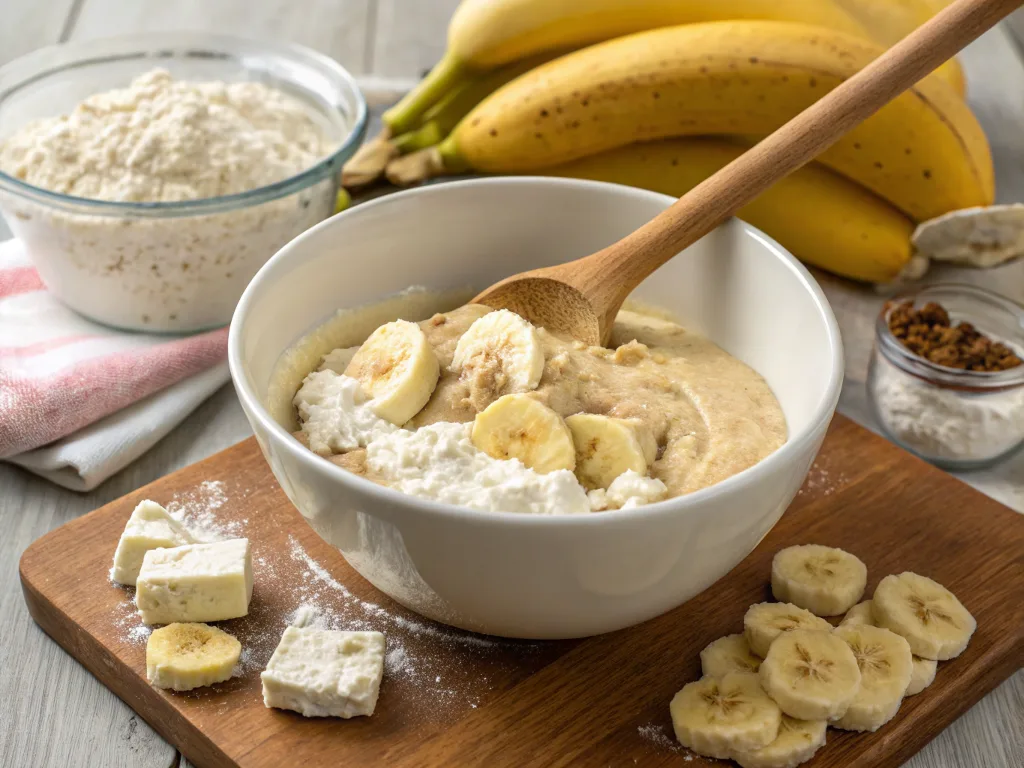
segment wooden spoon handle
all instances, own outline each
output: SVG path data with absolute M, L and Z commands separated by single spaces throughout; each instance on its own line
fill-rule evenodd
M 706 235 L 780 179 L 812 160 L 861 122 L 939 66 L 1022 4 L 1021 0 L 959 0 L 727 166 L 702 182 L 647 224 L 616 243 L 586 259 L 588 269 L 577 271 L 574 283 L 598 305 L 616 312 L 626 296 L 646 277 L 686 247 Z

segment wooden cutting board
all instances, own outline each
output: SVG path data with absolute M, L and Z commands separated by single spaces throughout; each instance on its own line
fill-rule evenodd
M 1024 518 L 840 416 L 836 417 L 821 454 L 793 505 L 757 550 L 717 584 L 676 610 L 637 627 L 583 641 L 516 642 L 471 635 L 434 624 L 400 608 L 357 575 L 341 556 L 313 533 L 281 492 L 252 439 L 167 477 L 51 532 L 33 544 L 21 559 L 21 579 L 30 613 L 43 629 L 199 767 L 386 765 L 390 768 L 445 766 L 713 766 L 679 746 L 673 738 L 667 705 L 676 690 L 700 675 L 698 653 L 711 640 L 741 629 L 746 606 L 771 597 L 767 584 L 772 554 L 793 543 L 819 543 L 847 548 L 868 563 L 870 591 L 884 574 L 911 569 L 949 586 L 979 620 L 977 633 L 961 658 L 940 664 L 934 685 L 906 701 L 895 719 L 873 735 L 829 731 L 828 743 L 808 766 L 856 768 L 899 766 L 991 689 L 1024 665 Z M 107 576 L 116 542 L 135 504 L 144 497 L 177 506 L 253 542 L 256 587 L 249 617 L 221 624 L 240 639 L 244 649 L 241 676 L 215 687 L 182 695 L 155 690 L 145 680 L 145 632 L 134 612 L 130 590 L 113 585 Z M 315 720 L 263 707 L 259 675 L 294 610 L 303 603 L 316 605 L 335 626 L 382 629 L 388 638 L 388 662 L 377 711 L 371 718 Z

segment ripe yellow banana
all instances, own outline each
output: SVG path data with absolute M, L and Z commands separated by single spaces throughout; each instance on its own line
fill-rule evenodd
M 803 22 L 853 34 L 865 34 L 862 26 L 831 0 L 465 0 L 456 10 L 449 25 L 448 42 L 450 54 L 463 64 L 478 69 L 501 65 L 540 51 L 560 47 L 578 47 L 641 31 L 667 26 L 730 19 L 753 19 Z
M 393 142 L 403 154 L 439 144 L 462 119 L 485 98 L 502 86 L 523 74 L 567 52 L 560 51 L 527 58 L 499 68 L 474 79 L 463 82 L 447 93 L 435 104 L 423 113 L 421 124 L 415 130 L 396 136 Z
M 929 19 L 939 11 L 938 3 L 945 5 L 944 0 L 935 0 L 935 4 L 930 0 L 835 0 L 839 6 L 843 8 L 865 28 L 874 40 L 888 46 L 893 45 Z M 956 59 L 950 59 L 935 72 L 949 82 L 962 98 L 966 91 L 966 82 L 962 68 Z
M 776 129 L 874 59 L 882 49 L 859 38 L 803 24 L 757 21 L 730 21 L 662 28 L 598 44 L 542 65 L 496 91 L 468 115 L 438 149 L 439 161 L 430 170 L 518 173 L 536 171 L 630 143 L 674 136 L 721 134 L 766 134 Z M 995 194 L 991 155 L 984 133 L 969 109 L 948 85 L 932 75 L 869 118 L 819 157 L 820 162 L 870 189 L 915 219 L 929 219 L 955 209 L 991 204 Z
M 831 0 L 466 0 L 457 7 L 449 26 L 448 49 L 441 60 L 421 83 L 382 116 L 385 139 L 413 129 L 425 111 L 474 73 L 484 72 L 537 54 L 562 49 L 574 49 L 635 32 L 666 26 L 729 19 L 755 19 L 799 21 L 867 37 L 864 27 Z
M 893 279 L 912 256 L 911 238 L 914 226 L 910 219 L 862 187 L 814 163 L 786 177 L 741 210 L 737 216 L 770 235 L 801 260 L 842 276 L 868 282 L 885 282 Z M 740 155 L 745 147 L 718 138 L 685 138 L 629 145 L 545 170 L 546 174 L 614 182 L 679 197 Z

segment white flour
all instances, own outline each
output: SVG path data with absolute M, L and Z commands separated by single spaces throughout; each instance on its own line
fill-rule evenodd
M 34 121 L 0 142 L 0 171 L 38 187 L 83 198 L 126 203 L 161 203 L 191 201 L 253 190 L 294 176 L 329 155 L 339 143 L 341 128 L 318 124 L 312 108 L 284 93 L 255 82 L 179 82 L 163 70 L 153 70 L 122 89 L 97 94 L 85 100 L 68 115 Z M 118 327 L 151 331 L 190 331 L 226 325 L 242 291 L 262 264 L 292 238 L 330 215 L 334 204 L 335 180 L 327 178 L 302 190 L 214 213 L 164 216 L 90 215 L 84 209 L 42 204 L 22 195 L 0 193 L 5 217 L 57 297 L 85 316 Z
M 885 427 L 896 439 L 922 455 L 946 459 L 982 460 L 1000 455 L 1024 439 L 1024 385 L 1005 392 L 977 395 L 944 389 L 918 380 L 902 372 L 883 359 L 878 359 L 872 382 L 875 404 Z
M 676 753 L 682 752 L 683 748 L 669 731 L 664 726 L 652 724 L 641 726 L 638 727 L 638 735 L 647 741 L 661 748 L 667 749 Z
M 200 541 L 209 542 L 244 536 L 244 529 L 248 519 L 232 521 L 223 523 L 218 520 L 217 511 L 227 502 L 228 498 L 222 481 L 205 481 L 195 488 L 177 495 L 166 505 L 166 509 L 173 518 L 182 524 Z
M 157 69 L 137 77 L 127 88 L 92 95 L 68 115 L 33 121 L 0 144 L 0 169 L 33 185 L 74 196 L 108 201 L 157 202 L 193 200 L 243 192 L 282 180 L 314 164 L 333 147 L 322 131 L 299 101 L 257 82 L 176 82 L 167 71 Z

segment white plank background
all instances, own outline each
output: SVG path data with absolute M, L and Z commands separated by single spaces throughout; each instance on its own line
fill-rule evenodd
M 43 533 L 163 475 L 201 459 L 251 434 L 231 389 L 227 386 L 196 411 L 184 424 L 139 461 L 92 493 L 81 495 L 59 489 L 10 466 L 0 465 L 0 702 L 0 765 L 24 768 L 69 767 L 194 768 L 129 709 L 38 630 L 26 612 L 16 574 L 20 552 Z M 60 41 L 142 31 L 196 29 L 303 43 L 339 60 L 357 75 L 402 79 L 416 77 L 435 62 L 444 47 L 446 21 L 458 0 L 72 0 L 0 0 L 0 64 L 35 48 Z M 993 141 L 1001 201 L 1024 201 L 1024 68 L 1011 37 L 996 31 L 965 53 L 972 104 Z M 906 765 L 910 768 L 1024 768 L 1024 673 L 1018 673 L 956 722 Z M 838 315 L 847 346 L 848 377 L 840 410 L 871 427 L 862 391 L 873 320 L 881 299 L 871 292 L 828 279 L 824 284 Z M 1007 465 L 964 478 L 1009 505 L 1024 509 L 1024 455 Z M 1024 302 L 1024 264 L 1014 264 L 988 274 L 954 272 L 951 276 L 993 284 Z M 947 271 L 930 276 L 931 281 L 950 277 Z M 1024 32 L 1024 15 L 1017 26 Z

